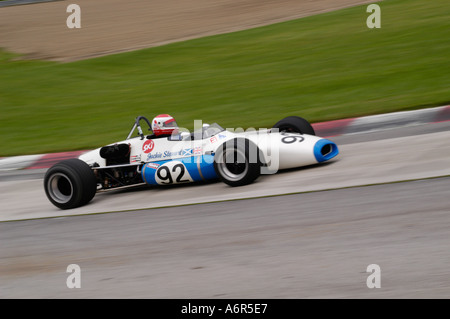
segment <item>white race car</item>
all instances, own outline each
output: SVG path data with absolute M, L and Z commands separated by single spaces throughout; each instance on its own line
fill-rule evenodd
M 49 168 L 45 175 L 44 186 L 46 194 L 51 203 L 62 209 L 71 209 L 87 204 L 100 191 L 141 184 L 162 185 L 195 182 L 217 179 L 231 186 L 240 186 L 250 184 L 261 174 L 272 174 L 279 170 L 306 166 L 330 160 L 339 154 L 337 145 L 330 140 L 315 136 L 314 128 L 303 118 L 291 116 L 277 122 L 271 129 L 241 131 L 226 130 L 217 124 L 205 125 L 191 133 L 187 132 L 179 132 L 168 137 L 156 138 L 151 134 L 145 135 L 141 127 L 141 121 L 145 122 L 151 129 L 151 124 L 147 118 L 138 116 L 128 136 L 125 140 L 90 151 L 77 158 L 62 161 Z M 132 137 L 137 129 L 138 135 Z

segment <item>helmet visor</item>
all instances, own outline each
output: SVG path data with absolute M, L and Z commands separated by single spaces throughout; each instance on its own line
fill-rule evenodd
M 177 127 L 177 123 L 176 123 L 175 119 L 170 119 L 166 121 L 163 124 L 163 128 L 173 128 Z

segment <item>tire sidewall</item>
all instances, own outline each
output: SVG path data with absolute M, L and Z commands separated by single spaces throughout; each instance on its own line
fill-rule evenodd
M 52 204 L 61 209 L 69 209 L 78 207 L 87 204 L 95 196 L 96 190 L 96 179 L 94 174 L 88 165 L 83 161 L 76 159 L 71 159 L 56 164 L 47 171 L 44 180 L 44 187 L 46 195 Z M 51 187 L 50 183 L 53 177 L 58 174 L 63 175 L 69 180 L 72 187 L 72 193 L 69 200 L 65 202 L 60 202 L 54 199 L 50 193 L 52 192 L 49 188 Z
M 251 150 L 259 153 L 259 149 L 247 139 L 236 138 L 222 144 L 216 151 L 214 162 L 214 168 L 217 175 L 221 181 L 231 186 L 243 186 L 252 183 L 260 174 L 261 164 L 259 160 L 253 161 L 250 155 Z M 229 174 L 224 174 L 224 167 L 225 163 L 224 159 L 224 153 L 231 152 L 238 153 L 245 156 L 245 171 L 241 174 L 239 174 L 239 178 L 230 178 Z

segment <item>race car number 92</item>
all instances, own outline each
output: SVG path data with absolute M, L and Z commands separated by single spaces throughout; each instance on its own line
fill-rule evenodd
M 192 180 L 184 164 L 180 162 L 176 161 L 171 161 L 159 167 L 156 172 L 156 176 L 155 180 L 156 180 L 158 184 L 165 184 L 184 183 L 191 182 Z

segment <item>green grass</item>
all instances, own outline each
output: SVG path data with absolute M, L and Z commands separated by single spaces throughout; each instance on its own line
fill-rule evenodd
M 70 63 L 20 60 L 15 54 L 0 52 L 0 136 L 2 144 L 0 156 L 6 156 L 93 148 L 125 138 L 136 115 L 144 115 L 150 118 L 160 113 L 169 113 L 175 117 L 179 125 L 191 129 L 196 118 L 207 122 L 217 122 L 225 127 L 270 127 L 278 120 L 289 115 L 300 115 L 314 122 L 446 104 L 450 101 L 449 53 L 450 49 L 450 2 L 446 0 L 390 0 L 381 2 L 381 29 L 368 29 L 366 25 L 366 5 L 245 31 L 209 37 L 153 48 Z

